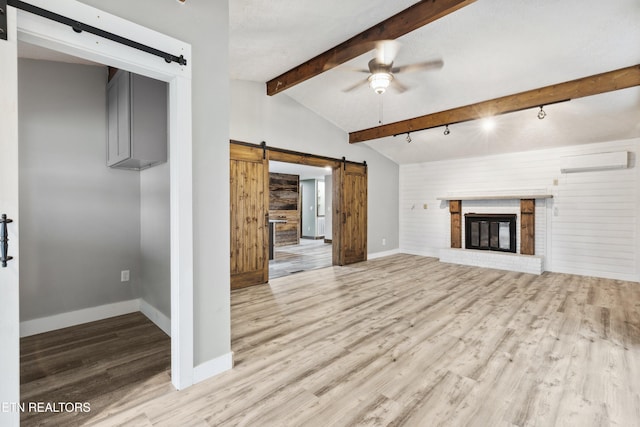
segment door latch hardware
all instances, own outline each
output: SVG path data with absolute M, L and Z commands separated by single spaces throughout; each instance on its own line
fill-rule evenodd
M 1 255 L 0 262 L 2 263 L 2 267 L 7 267 L 7 262 L 13 258 L 12 256 L 8 256 L 8 235 L 7 224 L 13 222 L 13 219 L 8 219 L 6 214 L 2 214 L 0 221 L 0 245 Z

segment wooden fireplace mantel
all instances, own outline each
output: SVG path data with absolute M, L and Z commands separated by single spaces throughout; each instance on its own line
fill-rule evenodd
M 544 199 L 553 198 L 553 195 L 542 192 L 530 191 L 516 191 L 514 192 L 499 192 L 493 193 L 489 192 L 475 193 L 467 193 L 453 194 L 445 196 L 437 197 L 437 200 L 450 201 L 477 200 L 503 200 L 514 199 L 518 200 L 529 199 Z

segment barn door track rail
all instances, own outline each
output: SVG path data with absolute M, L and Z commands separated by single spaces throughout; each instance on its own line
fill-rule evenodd
M 168 63 L 175 62 L 183 66 L 187 66 L 187 60 L 183 55 L 177 56 L 154 48 L 135 41 L 101 29 L 72 19 L 38 7 L 19 0 L 0 0 L 0 39 L 7 40 L 7 20 L 6 15 L 7 5 L 12 6 L 25 11 L 69 26 L 77 33 L 87 32 L 98 36 L 139 50 L 162 58 Z

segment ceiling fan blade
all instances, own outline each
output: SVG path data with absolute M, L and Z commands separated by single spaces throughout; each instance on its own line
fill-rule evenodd
M 351 86 L 347 87 L 341 91 L 345 93 L 350 92 L 354 90 L 363 85 L 369 84 L 368 83 L 368 79 L 364 79 L 364 80 L 359 81 Z
M 379 64 L 384 64 L 388 65 L 392 64 L 401 46 L 399 42 L 395 40 L 382 40 L 377 43 L 376 48 L 376 59 Z
M 359 68 L 353 68 L 343 67 L 342 69 L 346 71 L 353 72 L 370 74 L 370 70 L 369 69 Z
M 442 60 L 438 58 L 438 60 L 427 61 L 419 63 L 403 65 L 403 66 L 394 67 L 391 69 L 392 73 L 409 72 L 438 69 L 442 68 L 444 64 Z
M 391 85 L 398 93 L 402 93 L 408 90 L 408 87 L 398 81 L 397 77 L 393 77 L 395 78 L 391 81 Z

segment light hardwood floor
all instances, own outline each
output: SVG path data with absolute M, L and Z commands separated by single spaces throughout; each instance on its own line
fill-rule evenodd
M 273 280 L 270 285 L 232 291 L 232 343 L 236 368 L 181 392 L 172 391 L 128 409 L 113 408 L 94 415 L 90 421 L 98 425 L 185 426 L 338 426 L 363 425 L 446 426 L 566 426 L 640 426 L 640 284 L 560 274 L 532 275 L 439 263 L 436 259 L 405 255 L 396 255 L 346 267 L 329 267 Z
M 291 245 L 274 248 L 274 259 L 269 261 L 269 276 L 270 280 L 277 278 L 310 270 L 332 266 L 332 245 L 321 240 L 300 239 L 299 245 Z

